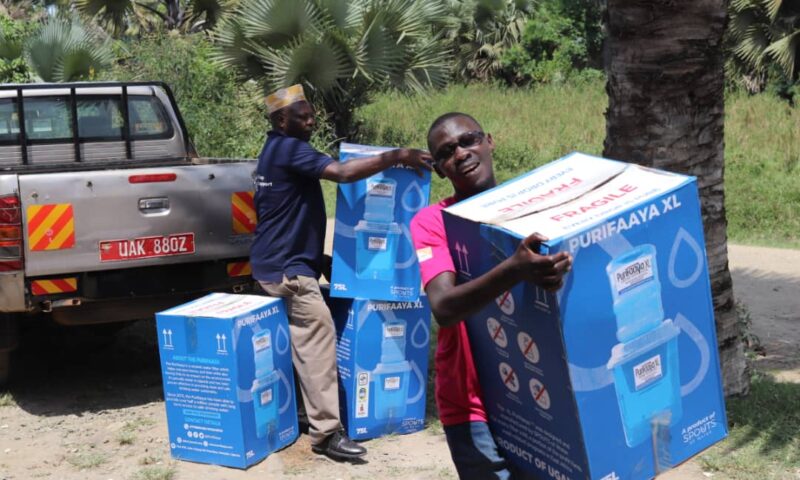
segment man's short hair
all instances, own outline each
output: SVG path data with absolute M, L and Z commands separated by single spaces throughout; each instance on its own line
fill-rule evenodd
M 461 112 L 451 112 L 441 115 L 435 119 L 431 125 L 428 131 L 427 140 L 429 151 L 432 147 L 431 137 L 432 133 L 443 124 L 448 121 L 454 118 L 464 118 L 468 119 L 474 123 L 482 130 L 482 126 L 480 124 L 475 118 L 468 114 Z

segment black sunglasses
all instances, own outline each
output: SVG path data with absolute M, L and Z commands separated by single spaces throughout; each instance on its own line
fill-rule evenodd
M 475 146 L 481 144 L 485 137 L 485 133 L 479 130 L 462 133 L 458 138 L 457 142 L 447 144 L 438 149 L 434 156 L 435 162 L 442 163 L 450 159 L 454 154 L 457 147 L 466 148 L 470 148 Z

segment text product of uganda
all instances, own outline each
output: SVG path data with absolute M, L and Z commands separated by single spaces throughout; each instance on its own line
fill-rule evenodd
M 727 436 L 727 430 L 712 303 L 696 178 L 575 153 L 443 210 L 444 220 L 460 281 L 474 279 L 514 253 L 520 240 L 537 231 L 549 239 L 540 246 L 542 253 L 570 252 L 575 260 L 562 289 L 553 294 L 526 282 L 516 285 L 466 321 L 491 425 L 499 447 L 512 462 L 544 479 L 648 479 L 684 461 Z

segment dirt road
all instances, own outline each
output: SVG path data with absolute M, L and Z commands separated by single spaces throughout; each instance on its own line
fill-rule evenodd
M 16 360 L 24 372 L 23 378 L 11 389 L 12 405 L 0 406 L 0 480 L 57 479 L 105 480 L 282 479 L 441 479 L 456 478 L 441 432 L 428 430 L 412 435 L 390 437 L 366 442 L 369 452 L 364 463 L 355 465 L 337 463 L 312 454 L 305 435 L 294 445 L 246 471 L 174 461 L 169 456 L 154 326 L 144 322 L 120 331 L 112 345 L 97 345 L 84 335 L 66 335 L 62 332 L 29 332 Z M 774 372 L 785 381 L 800 382 L 800 359 L 796 347 L 800 337 L 800 251 L 730 246 L 730 260 L 736 296 L 746 307 L 752 320 L 752 332 L 759 337 L 768 354 L 757 361 L 757 367 Z M 674 480 L 707 479 L 696 463 L 690 462 L 660 478 Z

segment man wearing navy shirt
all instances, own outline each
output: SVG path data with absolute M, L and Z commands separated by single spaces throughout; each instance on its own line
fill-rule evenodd
M 276 91 L 266 99 L 272 127 L 258 160 L 255 181 L 256 190 L 255 201 L 258 217 L 254 243 L 251 249 L 251 264 L 254 277 L 269 295 L 284 298 L 289 316 L 293 360 L 308 419 L 313 451 L 337 459 L 355 459 L 367 453 L 362 446 L 349 439 L 340 422 L 335 343 L 335 328 L 329 311 L 320 292 L 318 281 L 324 267 L 323 250 L 326 226 L 325 208 L 320 179 L 346 183 L 363 179 L 399 163 L 418 170 L 429 169 L 430 156 L 422 150 L 397 149 L 374 156 L 341 163 L 316 150 L 308 143 L 315 126 L 314 112 L 304 95 L 301 84 Z

